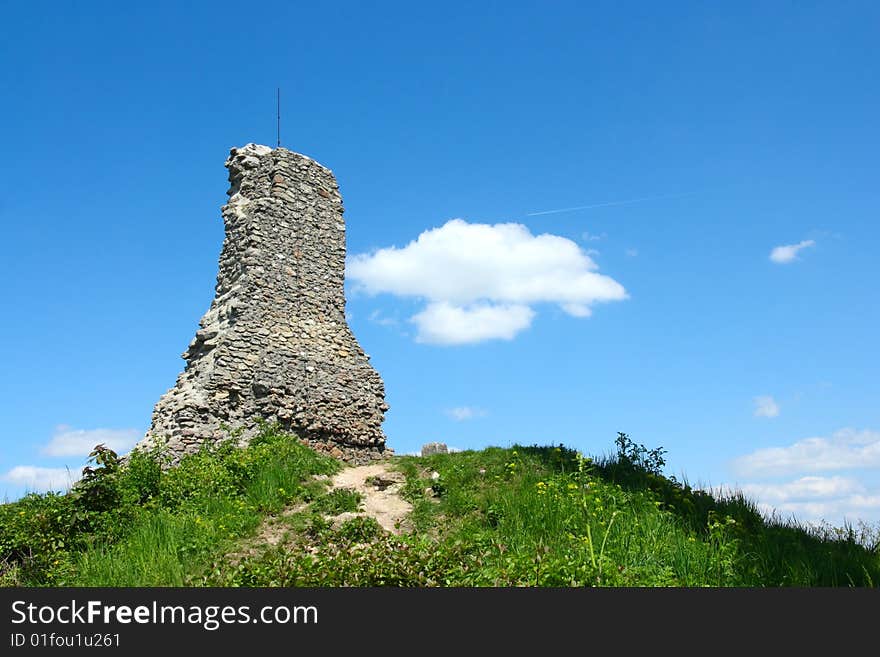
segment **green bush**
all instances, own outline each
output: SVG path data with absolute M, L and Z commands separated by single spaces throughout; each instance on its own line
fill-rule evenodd
M 177 467 L 163 469 L 163 449 L 135 450 L 124 461 L 105 445 L 97 445 L 82 476 L 69 494 L 31 494 L 11 504 L 0 505 L 0 585 L 55 585 L 59 584 L 118 585 L 182 585 L 188 572 L 230 541 L 253 530 L 260 521 L 260 512 L 278 509 L 300 495 L 314 495 L 303 484 L 311 474 L 331 474 L 341 466 L 333 459 L 320 455 L 271 425 L 262 424 L 247 449 L 237 448 L 232 440 L 202 448 L 198 453 L 184 456 Z
M 323 513 L 329 515 L 338 515 L 345 512 L 355 512 L 359 510 L 362 499 L 362 495 L 353 489 L 343 488 L 339 488 L 333 490 L 317 499 L 312 503 L 311 507 L 314 512 Z
M 246 479 L 238 469 L 232 466 L 237 457 L 231 453 L 232 446 L 227 443 L 216 447 L 204 446 L 198 453 L 182 458 L 178 466 L 170 469 L 161 475 L 157 492 L 160 506 L 167 509 L 176 509 L 186 505 L 198 506 L 207 502 L 213 497 L 224 498 L 233 496 L 241 490 Z
M 338 537 L 344 541 L 352 543 L 364 543 L 372 541 L 383 535 L 385 531 L 374 518 L 366 516 L 358 516 L 347 520 L 342 523 L 337 532 Z
M 118 508 L 121 501 L 121 493 L 119 483 L 119 476 L 120 464 L 118 456 L 114 451 L 103 444 L 98 444 L 89 455 L 88 462 L 96 465 L 97 467 L 86 466 L 82 472 L 82 479 L 75 484 L 72 494 L 78 508 L 86 512 L 105 512 Z
M 77 548 L 81 538 L 75 530 L 76 520 L 76 506 L 73 496 L 51 492 L 44 494 L 30 494 L 13 503 L 0 505 L 0 562 L 5 577 L 10 578 L 13 571 L 19 583 L 31 583 L 35 585 L 55 584 L 69 563 L 69 551 Z
M 120 480 L 120 492 L 125 504 L 130 505 L 145 505 L 157 498 L 160 488 L 160 482 L 162 475 L 162 467 L 157 453 L 135 449 L 129 455 L 125 466 L 121 473 Z

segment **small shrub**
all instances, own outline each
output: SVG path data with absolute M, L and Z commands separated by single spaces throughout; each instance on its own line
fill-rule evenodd
M 341 539 L 354 543 L 364 543 L 373 541 L 383 535 L 385 531 L 373 517 L 365 516 L 360 516 L 351 518 L 342 523 L 336 533 Z
M 215 497 L 230 497 L 240 490 L 241 482 L 234 467 L 223 458 L 228 455 L 228 449 L 221 446 L 216 448 L 204 447 L 200 452 L 183 457 L 178 466 L 167 471 L 161 478 L 158 493 L 162 508 L 173 509 L 189 504 L 198 505 Z
M 662 469 L 666 462 L 664 456 L 666 450 L 661 447 L 650 449 L 631 440 L 628 435 L 619 431 L 615 442 L 617 449 L 617 455 L 620 462 L 654 475 L 661 475 Z
M 339 488 L 331 491 L 323 496 L 318 498 L 313 502 L 311 507 L 313 511 L 330 515 L 338 515 L 345 512 L 355 512 L 359 510 L 362 499 L 362 495 L 353 489 L 345 488 Z
M 13 577 L 23 583 L 34 585 L 46 585 L 58 583 L 69 561 L 69 552 L 80 547 L 81 538 L 76 531 L 77 515 L 72 497 L 52 492 L 44 494 L 32 493 L 11 504 L 0 505 L 0 568 L 7 578 Z
M 21 586 L 22 584 L 20 572 L 20 566 L 3 559 L 0 563 L 0 588 L 5 587 L 12 587 Z
M 78 507 L 86 511 L 97 512 L 104 512 L 118 507 L 120 502 L 120 494 L 118 478 L 120 463 L 116 452 L 102 444 L 98 444 L 89 455 L 88 462 L 96 465 L 97 467 L 86 466 L 82 472 L 82 478 L 74 487 L 73 495 Z
M 332 522 L 320 514 L 314 514 L 309 517 L 308 524 L 306 530 L 306 535 L 315 540 L 320 540 L 331 532 L 332 528 Z
M 162 473 L 161 465 L 156 454 L 136 449 L 130 453 L 120 476 L 120 484 L 121 494 L 125 504 L 140 505 L 146 504 L 158 496 L 160 489 L 160 484 Z

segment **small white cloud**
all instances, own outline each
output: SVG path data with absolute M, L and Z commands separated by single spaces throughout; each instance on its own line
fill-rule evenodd
M 501 305 L 477 304 L 461 307 L 446 302 L 430 303 L 424 310 L 410 319 L 418 327 L 417 342 L 442 345 L 449 345 L 475 343 L 492 339 L 512 340 L 515 335 L 529 326 L 535 314 L 527 305 Z
M 593 234 L 587 231 L 584 231 L 581 236 L 584 241 L 598 241 L 603 239 L 608 235 L 604 232 L 599 235 Z
M 628 294 L 617 281 L 596 271 L 598 266 L 577 243 L 564 237 L 548 234 L 534 235 L 522 224 L 473 224 L 456 218 L 439 227 L 425 231 L 403 248 L 390 247 L 352 257 L 347 264 L 347 275 L 357 289 L 370 294 L 387 293 L 403 297 L 413 297 L 427 300 L 425 308 L 410 319 L 420 328 L 416 340 L 436 344 L 459 344 L 494 339 L 510 339 L 530 325 L 535 313 L 531 306 L 540 303 L 556 303 L 567 313 L 580 317 L 588 316 L 590 307 L 597 303 L 626 299 Z
M 827 523 L 840 528 L 847 523 L 851 524 L 857 521 L 872 523 L 880 516 L 880 494 L 873 497 L 871 502 L 867 505 L 858 503 L 865 496 L 851 496 L 830 500 L 798 501 L 787 502 L 776 505 L 764 502 L 757 502 L 758 510 L 766 517 L 779 517 L 784 518 L 795 517 L 798 521 L 819 526 Z
M 19 465 L 0 476 L 2 480 L 11 484 L 22 487 L 31 492 L 42 492 L 50 490 L 56 490 L 67 491 L 81 476 L 74 471 L 69 471 L 65 468 L 49 468 L 25 465 Z
M 829 437 L 813 437 L 804 439 L 786 447 L 774 447 L 760 449 L 733 461 L 732 465 L 736 472 L 744 476 L 765 475 L 778 475 L 851 469 L 880 467 L 880 432 L 864 430 L 841 429 Z
M 485 410 L 478 408 L 465 406 L 448 409 L 444 413 L 456 421 L 464 421 L 479 417 L 483 417 L 487 415 Z
M 369 321 L 378 325 L 390 327 L 393 326 L 397 326 L 398 320 L 392 317 L 383 316 L 379 310 L 373 310 L 368 317 Z
M 95 446 L 102 443 L 118 453 L 123 453 L 133 446 L 141 437 L 141 433 L 135 429 L 94 429 L 88 430 L 74 429 L 66 425 L 59 425 L 49 443 L 42 449 L 42 453 L 48 456 L 58 457 L 67 456 L 87 456 Z
M 815 240 L 804 240 L 796 244 L 790 245 L 784 245 L 773 248 L 769 256 L 771 261 L 778 264 L 787 264 L 792 262 L 797 259 L 798 252 L 803 249 L 814 246 Z
M 772 418 L 777 417 L 780 413 L 780 407 L 773 397 L 769 395 L 755 397 L 753 401 L 755 406 L 754 413 L 754 417 L 763 417 Z
M 639 253 L 638 249 L 634 248 L 629 248 L 625 250 L 625 255 L 629 257 L 636 257 L 640 254 Z
M 562 304 L 562 309 L 568 314 L 575 317 L 588 317 L 593 313 L 590 307 L 584 304 L 572 303 L 568 303 L 566 304 Z
M 739 487 L 746 496 L 778 505 L 782 503 L 821 499 L 833 498 L 864 492 L 864 486 L 855 479 L 840 477 L 805 476 L 789 482 L 779 483 L 746 483 Z
M 755 502 L 760 512 L 767 517 L 795 518 L 801 522 L 814 523 L 829 523 L 835 526 L 841 526 L 846 522 L 860 520 L 868 522 L 880 518 L 880 492 L 867 490 L 864 484 L 854 479 L 841 477 L 806 476 L 792 481 L 777 483 L 748 483 L 735 486 L 723 485 L 714 491 L 726 494 L 740 492 L 747 498 Z

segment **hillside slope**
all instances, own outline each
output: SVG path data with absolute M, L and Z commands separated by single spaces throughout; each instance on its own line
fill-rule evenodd
M 880 580 L 877 531 L 857 533 L 853 528 L 816 530 L 763 519 L 751 502 L 739 496 L 719 498 L 662 475 L 663 449 L 648 450 L 619 433 L 615 458 L 593 460 L 563 446 L 496 448 L 423 457 L 392 457 L 362 478 L 270 427 L 265 427 L 246 450 L 226 445 L 188 457 L 177 468 L 163 470 L 154 455 L 137 453 L 121 468 L 110 450 L 95 451 L 95 467 L 70 495 L 34 495 L 0 507 L 0 580 L 4 585 L 191 586 L 877 586 Z M 398 514 L 392 522 L 382 515 L 386 504 L 394 504 Z

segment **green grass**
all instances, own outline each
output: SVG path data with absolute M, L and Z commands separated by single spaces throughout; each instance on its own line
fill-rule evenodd
M 342 488 L 333 490 L 317 499 L 312 503 L 311 508 L 314 512 L 329 515 L 338 515 L 345 512 L 357 512 L 361 505 L 362 497 L 360 493 L 352 489 Z
M 218 526 L 212 523 L 199 522 L 199 517 L 191 514 L 173 514 L 166 511 L 158 511 L 149 514 L 134 526 L 125 540 L 112 545 L 100 544 L 80 555 L 75 562 L 75 575 L 70 584 L 88 586 L 184 586 L 193 565 L 192 558 L 198 561 L 213 538 L 221 541 L 226 538 Z
M 268 426 L 243 450 L 226 444 L 185 458 L 179 467 L 163 471 L 153 455 L 135 455 L 121 468 L 107 452 L 95 452 L 101 466 L 82 488 L 70 495 L 33 496 L 0 507 L 0 585 L 151 586 L 755 586 L 876 586 L 880 581 L 880 531 L 875 528 L 810 528 L 763 518 L 752 502 L 740 495 L 716 496 L 662 475 L 663 451 L 645 449 L 619 434 L 616 455 L 592 460 L 562 446 L 520 446 L 417 457 L 396 457 L 391 463 L 407 477 L 401 494 L 413 504 L 409 534 L 389 535 L 371 518 L 356 517 L 334 525 L 331 516 L 360 509 L 361 495 L 345 488 L 328 493 L 314 474 L 332 474 L 341 466 Z M 295 504 L 302 510 L 282 519 L 291 539 L 282 546 L 239 552 L 265 518 Z
M 221 564 L 204 583 L 230 585 L 330 586 L 510 586 L 874 586 L 880 579 L 880 563 L 875 532 L 872 545 L 846 529 L 822 534 L 797 525 L 766 521 L 743 496 L 716 497 L 659 474 L 659 459 L 641 458 L 625 442 L 617 456 L 592 462 L 561 446 L 497 448 L 425 457 L 401 457 L 394 461 L 407 478 L 403 493 L 413 504 L 413 533 L 398 537 L 383 535 L 356 545 L 342 533 L 327 526 L 303 535 L 300 544 L 266 551 L 227 570 Z
M 8 585 L 137 586 L 184 586 L 200 575 L 212 560 L 222 556 L 242 539 L 251 535 L 267 514 L 276 513 L 292 503 L 309 501 L 323 493 L 321 485 L 311 479 L 314 474 L 331 474 L 340 468 L 338 461 L 322 456 L 272 427 L 264 427 L 245 450 L 236 448 L 229 442 L 183 458 L 179 467 L 162 471 L 159 454 L 137 454 L 122 468 L 113 457 L 103 453 L 105 461 L 88 486 L 69 495 L 30 496 L 18 503 L 0 506 L 0 562 L 8 565 L 0 570 L 0 583 Z

